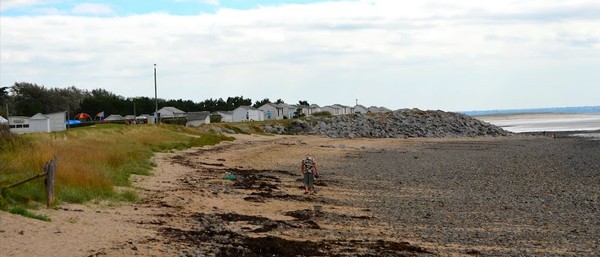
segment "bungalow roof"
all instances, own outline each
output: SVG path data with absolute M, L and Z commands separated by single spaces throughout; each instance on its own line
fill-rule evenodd
M 188 121 L 197 120 L 204 120 L 208 117 L 210 116 L 210 112 L 206 111 L 202 111 L 200 112 L 188 112 L 187 115 L 187 119 Z
M 31 120 L 47 120 L 50 118 L 40 113 L 38 113 L 29 118 Z
M 168 111 L 173 113 L 184 114 L 185 112 L 181 110 L 174 107 L 164 107 L 159 110 L 159 111 L 163 110 Z

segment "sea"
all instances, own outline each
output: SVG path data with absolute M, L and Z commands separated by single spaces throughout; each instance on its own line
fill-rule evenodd
M 583 107 L 568 107 L 546 108 L 520 109 L 494 110 L 466 111 L 462 113 L 503 128 L 508 131 L 516 133 L 533 132 L 573 132 L 573 135 L 587 137 L 593 139 L 600 139 L 600 106 L 585 106 Z
M 600 114 L 600 106 L 586 106 L 582 107 L 565 107 L 543 108 L 519 109 L 510 109 L 490 110 L 486 110 L 466 111 L 460 112 L 467 115 L 476 117 L 477 116 L 502 115 L 515 114 L 532 114 L 545 113 L 568 114 Z

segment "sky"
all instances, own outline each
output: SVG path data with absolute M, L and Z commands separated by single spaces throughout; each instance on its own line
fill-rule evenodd
M 493 1 L 469 0 L 429 0 L 411 1 L 389 0 L 286 0 L 135 0 L 125 1 L 25 0 L 0 0 L 0 87 L 20 82 L 36 83 L 50 88 L 75 86 L 84 89 L 103 88 L 126 97 L 143 96 L 154 97 L 154 63 L 157 68 L 158 97 L 166 99 L 187 99 L 197 101 L 241 95 L 254 101 L 266 98 L 293 103 L 303 100 L 323 106 L 331 104 L 382 106 L 392 109 L 413 108 L 459 111 L 600 105 L 600 0 L 515 0 Z

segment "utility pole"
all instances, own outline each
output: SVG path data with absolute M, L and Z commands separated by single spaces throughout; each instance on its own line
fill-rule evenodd
M 157 86 L 156 69 L 156 64 L 154 64 L 154 76 L 155 94 L 155 123 L 158 124 L 158 109 L 157 92 Z
M 10 129 L 10 120 L 9 107 L 7 102 L 6 104 L 6 111 L 7 121 Z

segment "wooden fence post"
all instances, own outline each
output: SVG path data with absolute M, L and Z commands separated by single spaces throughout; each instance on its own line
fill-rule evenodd
M 45 164 L 44 169 L 44 170 L 46 174 L 46 192 L 47 204 L 47 208 L 51 207 L 54 201 L 54 188 L 55 176 L 57 160 L 58 159 L 54 158 L 52 160 Z

